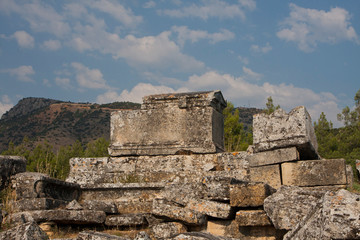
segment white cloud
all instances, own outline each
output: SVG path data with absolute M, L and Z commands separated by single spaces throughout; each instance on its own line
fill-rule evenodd
M 218 42 L 223 41 L 234 39 L 235 35 L 234 33 L 226 29 L 221 29 L 221 31 L 216 33 L 208 33 L 207 31 L 199 30 L 191 30 L 187 28 L 189 27 L 183 26 L 173 26 L 170 30 L 178 34 L 177 39 L 177 40 L 182 47 L 184 45 L 186 41 L 190 41 L 193 43 L 197 42 L 202 39 L 207 39 L 211 42 L 210 43 L 214 44 Z
M 19 80 L 25 82 L 34 82 L 34 80 L 30 76 L 35 74 L 35 72 L 32 67 L 33 66 L 25 66 L 25 65 L 17 68 L 7 69 L 0 70 L 0 72 L 10 74 L 10 75 L 15 77 Z
M 177 91 L 169 87 L 161 85 L 159 86 L 155 86 L 151 84 L 145 83 L 138 83 L 131 91 L 125 90 L 123 90 L 120 95 L 116 92 L 114 91 L 109 91 L 97 97 L 97 102 L 100 103 L 107 103 L 117 101 L 127 101 L 141 103 L 142 101 L 142 97 L 149 95 L 155 94 L 168 93 L 175 92 Z
M 244 57 L 243 57 L 239 55 L 238 58 L 240 61 L 241 62 L 246 65 L 250 63 L 249 62 L 248 58 Z
M 149 1 L 145 3 L 144 3 L 143 7 L 146 8 L 154 8 L 156 5 L 157 4 L 153 1 Z
M 1 100 L 0 103 L 0 119 L 2 115 L 9 110 L 14 106 L 11 102 L 10 97 L 9 99 L 8 95 L 3 95 Z
M 265 53 L 263 54 L 267 53 L 272 50 L 272 46 L 267 42 L 265 46 L 263 47 L 258 46 L 260 45 L 254 45 L 256 44 L 251 45 L 250 49 L 254 52 L 261 53 Z
M 170 10 L 171 9 L 163 10 L 159 11 L 160 14 L 166 15 L 172 17 L 180 18 L 187 17 L 195 17 L 203 19 L 201 20 L 206 20 L 210 18 L 218 18 L 223 19 L 239 17 L 244 20 L 246 18 L 244 10 L 246 9 L 253 10 L 257 7 L 254 1 L 249 1 L 243 0 L 239 1 L 239 4 L 230 4 L 226 1 L 215 0 L 211 0 L 205 1 L 203 0 L 201 5 L 193 4 L 189 6 L 181 8 Z
M 70 65 L 74 68 L 76 76 L 77 83 L 78 83 L 80 87 L 96 89 L 109 89 L 109 88 L 106 83 L 100 70 L 98 69 L 90 69 L 82 64 L 77 62 L 74 62 Z M 63 83 L 66 84 L 70 82 L 66 80 L 66 79 L 62 79 Z
M 252 79 L 256 80 L 260 80 L 263 76 L 262 74 L 258 73 L 257 73 L 253 71 L 249 68 L 243 67 L 243 72 L 245 73 L 246 77 Z
M 289 42 L 295 42 L 298 46 L 299 49 L 305 52 L 310 52 L 314 50 L 318 43 L 327 43 L 334 44 L 340 41 L 348 40 L 349 41 L 353 41 L 359 44 L 359 39 L 354 29 L 351 25 L 350 20 L 351 16 L 348 11 L 342 8 L 336 7 L 327 12 L 322 10 L 310 9 L 303 8 L 291 3 L 290 6 L 290 15 L 282 24 L 282 29 L 276 34 L 279 38 Z
M 44 49 L 50 50 L 51 51 L 55 51 L 61 48 L 61 42 L 57 40 L 46 40 L 48 41 L 44 41 L 42 45 Z
M 57 85 L 64 89 L 71 89 L 72 87 L 71 82 L 69 78 L 64 78 L 56 77 L 55 80 L 56 85 Z
M 31 35 L 24 31 L 16 31 L 12 36 L 12 38 L 15 38 L 20 47 L 27 48 L 33 48 L 34 46 L 34 39 Z

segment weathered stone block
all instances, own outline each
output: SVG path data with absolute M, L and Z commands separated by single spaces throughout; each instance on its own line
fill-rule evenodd
M 253 122 L 253 143 L 255 152 L 260 152 L 274 149 L 285 148 L 295 146 L 298 150 L 300 154 L 300 159 L 318 159 L 319 157 L 317 151 L 318 148 L 315 134 L 311 118 L 305 107 L 301 106 L 291 110 L 288 115 L 284 110 L 280 109 L 269 115 L 263 113 L 254 115 Z
M 250 181 L 255 182 L 262 182 L 266 183 L 270 186 L 275 189 L 277 189 L 282 186 L 281 181 L 280 165 L 269 165 L 267 166 L 253 167 L 249 169 L 250 177 Z
M 264 209 L 274 225 L 278 229 L 284 229 L 288 230 L 293 229 L 298 222 L 308 214 L 311 210 L 323 196 L 326 191 L 322 190 L 317 190 L 304 188 L 293 186 L 282 186 L 278 191 L 265 199 L 264 204 Z
M 104 211 L 105 213 L 114 214 L 118 213 L 118 209 L 115 203 L 111 201 L 107 201 L 89 200 L 85 200 L 81 202 L 81 204 L 85 210 Z
M 272 226 L 239 226 L 238 222 L 235 219 L 227 228 L 224 236 L 237 239 L 246 240 L 259 240 L 257 239 L 266 240 L 271 240 L 282 239 L 282 238 L 284 234 L 282 231 L 277 230 Z
M 218 236 L 225 236 L 227 231 L 227 229 L 232 222 L 231 220 L 212 220 L 208 220 L 207 222 L 207 226 L 206 231 L 211 234 Z
M 111 156 L 132 155 L 164 155 L 181 153 L 185 152 L 202 153 L 214 153 L 224 151 L 223 122 L 222 109 L 227 105 L 220 91 L 214 92 L 203 92 L 179 94 L 171 94 L 153 95 L 144 97 L 143 102 L 142 109 L 138 110 L 112 112 L 111 117 L 111 129 L 110 134 L 111 144 L 109 148 L 109 153 Z
M 255 207 L 262 206 L 266 197 L 268 197 L 273 191 L 270 186 L 264 183 L 242 182 L 244 183 L 235 184 L 231 184 L 230 187 L 230 205 L 234 207 Z
M 17 226 L 6 231 L 1 232 L 0 235 L 0 240 L 48 240 L 49 238 L 46 233 L 42 231 L 40 227 L 34 222 L 31 222 L 27 223 L 21 224 Z
M 152 214 L 160 216 L 162 216 L 175 220 L 179 220 L 192 225 L 202 225 L 206 222 L 206 218 L 205 214 L 200 213 L 180 206 L 165 200 L 166 199 L 155 199 L 153 202 Z
M 172 237 L 172 236 L 187 232 L 187 230 L 185 226 L 181 223 L 177 222 L 165 222 L 167 223 L 162 223 L 155 225 L 151 228 L 152 233 L 156 240 L 157 239 L 164 239 Z
M 50 198 L 68 201 L 71 201 L 79 198 L 80 194 L 80 187 L 78 184 L 74 183 L 65 182 L 57 179 L 51 178 L 44 174 L 32 172 L 26 172 L 20 173 L 12 177 L 12 187 L 15 190 L 17 199 L 34 198 Z
M 208 216 L 209 216 L 222 219 L 228 219 L 230 218 L 232 214 L 231 207 L 229 204 L 212 201 L 200 199 L 189 199 L 187 202 L 186 208 L 190 209 L 194 211 L 202 213 Z
M 114 226 L 118 227 L 125 226 L 136 226 L 143 225 L 147 224 L 144 214 L 124 214 L 120 215 L 110 215 L 106 217 L 105 225 L 110 226 Z
M 261 152 L 252 154 L 247 157 L 248 162 L 250 167 L 255 167 L 267 165 L 271 165 L 286 162 L 295 161 L 300 160 L 299 154 L 296 148 L 292 147 L 293 148 L 288 148 L 278 149 L 270 151 Z
M 347 183 L 347 187 L 350 187 L 350 189 L 353 185 L 354 179 L 354 175 L 353 170 L 351 165 L 346 165 L 346 169 Z
M 31 199 L 27 198 L 26 199 L 18 200 L 19 201 L 14 201 L 11 203 L 13 206 L 14 210 L 20 212 L 24 211 L 41 210 L 47 210 L 57 208 L 61 206 L 65 206 L 68 202 L 68 201 L 46 198 L 35 198 Z
M 289 232 L 285 235 L 284 239 L 288 240 L 293 239 L 360 239 L 360 195 L 342 189 L 336 192 L 327 192 L 322 199 L 309 213 L 305 218 L 295 226 L 293 230 Z
M 328 160 L 324 159 L 325 160 L 312 160 L 293 162 L 285 163 L 281 164 L 282 174 L 282 181 L 283 185 L 305 186 L 338 185 L 347 185 L 346 168 L 345 159 L 332 159 Z
M 265 211 L 263 210 L 241 210 L 237 212 L 236 215 L 235 221 L 237 222 L 239 226 L 270 226 L 271 224 L 269 217 L 267 216 Z
M 100 232 L 86 231 L 82 231 L 84 232 L 80 232 L 77 237 L 76 240 L 130 240 L 130 238 L 126 238 L 117 236 L 104 233 Z
M 10 156 L 0 155 L 0 190 L 4 189 L 7 185 L 9 182 L 10 176 L 14 175 L 18 173 L 25 172 L 26 170 L 26 160 L 24 157 L 18 156 Z

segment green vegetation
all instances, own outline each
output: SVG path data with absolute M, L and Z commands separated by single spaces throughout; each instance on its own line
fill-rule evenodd
M 45 173 L 52 177 L 60 179 L 65 179 L 68 175 L 70 168 L 69 163 L 69 159 L 73 157 L 99 157 L 108 156 L 107 150 L 109 143 L 106 139 L 100 138 L 87 144 L 86 146 L 83 146 L 80 141 L 77 141 L 71 145 L 62 147 L 57 151 L 54 151 L 54 146 L 46 142 L 38 144 L 35 146 L 25 137 L 23 141 L 20 145 L 16 146 L 10 141 L 9 148 L 1 153 L 3 155 L 15 155 L 24 156 L 27 160 L 27 171 L 38 172 Z
M 267 98 L 266 109 L 264 109 L 264 111 L 266 114 L 270 114 L 272 113 L 276 110 L 280 108 L 280 105 L 275 106 L 273 102 L 273 100 L 271 96 L 270 96 Z

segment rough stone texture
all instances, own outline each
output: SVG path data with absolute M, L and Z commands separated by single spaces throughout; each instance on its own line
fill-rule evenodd
M 41 210 L 22 212 L 12 214 L 7 217 L 6 221 L 11 224 L 19 224 L 19 223 L 35 221 L 36 222 L 50 222 L 50 221 L 63 224 L 101 224 L 105 222 L 106 214 L 101 211 L 90 211 L 84 210 L 80 211 L 72 210 L 65 210 L 59 209 L 57 210 Z
M 153 95 L 144 97 L 143 102 L 142 109 L 129 111 L 127 110 L 112 112 L 110 126 L 111 124 L 109 153 L 111 156 L 134 155 L 164 155 L 175 154 L 184 152 L 203 153 L 212 153 L 224 151 L 224 144 L 223 119 L 222 110 L 226 107 L 226 103 L 220 91 L 213 92 L 203 92 L 180 94 L 171 94 Z
M 146 231 L 142 231 L 138 233 L 137 233 L 134 239 L 135 240 L 151 240 L 151 238 L 148 233 L 144 232 Z
M 234 184 L 242 182 L 242 180 L 246 181 L 250 178 L 241 178 L 239 175 L 240 179 L 236 179 L 232 177 L 218 176 L 209 176 L 202 179 L 202 183 L 204 187 L 204 198 L 207 199 L 221 201 L 226 201 L 230 199 L 230 184 Z
M 207 222 L 207 226 L 206 231 L 211 234 L 218 236 L 225 236 L 228 228 L 232 221 L 230 220 L 209 220 Z
M 256 167 L 253 167 L 249 169 L 249 173 L 251 182 L 262 182 L 266 183 L 273 188 L 276 189 L 280 188 L 282 184 L 281 182 L 280 165 L 276 164 L 277 165 L 272 165 Z
M 26 211 L 39 210 L 47 210 L 54 209 L 59 207 L 64 206 L 68 203 L 68 201 L 58 200 L 59 199 L 41 198 L 36 198 L 30 199 L 32 198 L 26 198 L 28 199 L 17 200 L 19 201 L 14 201 L 10 204 L 12 205 L 14 210 L 18 212 Z
M 89 210 L 100 211 L 104 211 L 105 213 L 114 214 L 118 213 L 118 209 L 115 203 L 111 201 L 105 201 L 89 200 L 85 200 L 80 204 L 82 205 L 84 209 Z
M 270 226 L 271 224 L 269 217 L 266 214 L 264 210 L 241 210 L 237 212 L 236 215 L 235 221 L 237 222 L 239 226 Z
M 350 189 L 353 185 L 354 179 L 354 175 L 353 170 L 351 165 L 346 165 L 346 171 L 347 183 L 347 187 L 350 187 Z
M 266 213 L 269 217 L 274 225 L 276 229 L 283 229 L 290 230 L 294 228 L 296 224 L 304 218 L 324 195 L 326 191 L 315 190 L 293 186 L 282 186 L 277 192 L 266 198 L 264 202 L 264 209 Z
M 223 219 L 228 219 L 230 218 L 232 214 L 231 207 L 229 204 L 212 201 L 200 199 L 189 199 L 187 203 L 186 208 L 190 209 L 194 211 L 199 212 L 211 217 Z
M 262 206 L 264 203 L 265 198 L 272 194 L 274 190 L 268 185 L 264 183 L 242 182 L 244 183 L 232 184 L 230 186 L 230 205 L 233 207 L 255 207 Z
M 0 190 L 4 189 L 8 184 L 11 176 L 26 171 L 26 160 L 24 157 L 18 156 L 10 156 L 0 155 Z
M 253 143 L 255 152 L 260 152 L 269 150 L 289 147 L 294 146 L 298 149 L 301 159 L 318 159 L 319 157 L 317 151 L 318 148 L 315 134 L 311 118 L 304 106 L 300 106 L 291 110 L 288 115 L 284 110 L 280 109 L 269 115 L 263 113 L 254 115 L 253 122 Z
M 25 172 L 17 174 L 11 178 L 12 183 L 12 187 L 15 191 L 17 199 L 36 198 L 49 198 L 63 200 L 67 201 L 71 201 L 79 198 L 80 192 L 80 187 L 78 184 L 74 183 L 65 182 L 57 179 L 51 178 L 44 174 L 32 172 Z
M 320 203 L 316 206 L 313 209 L 293 230 L 285 235 L 284 239 L 356 239 L 360 239 L 360 195 L 342 189 L 335 193 L 333 192 L 327 192 Z
M 336 185 L 347 185 L 346 166 L 344 159 L 332 159 L 328 160 L 322 159 L 324 160 L 311 160 L 294 162 L 284 163 L 281 165 L 282 173 L 282 179 L 283 185 L 307 186 Z
M 187 232 L 187 228 L 181 223 L 177 222 L 167 222 L 165 223 L 161 223 L 153 226 L 151 229 L 153 236 L 157 239 L 162 239 L 169 238 L 175 235 Z
M 82 231 L 84 232 L 80 232 L 77 237 L 76 240 L 130 240 L 130 238 L 126 238 L 112 235 L 104 233 L 89 231 Z
M 183 233 L 178 235 L 171 238 L 167 238 L 170 240 L 217 240 L 228 239 L 221 237 L 212 235 L 208 233 L 200 232 L 190 232 L 186 233 Z
M 239 225 L 236 221 L 233 221 L 227 228 L 225 234 L 226 237 L 229 237 L 237 239 L 246 240 L 273 240 L 282 239 L 285 232 L 277 230 L 272 226 L 258 226 L 252 227 L 254 226 L 248 226 L 244 227 Z
M 145 214 L 124 214 L 120 215 L 110 215 L 106 217 L 105 225 L 110 226 L 114 226 L 118 227 L 125 226 L 131 226 L 146 225 L 147 223 L 146 219 L 144 215 Z
M 191 225 L 202 225 L 207 222 L 206 221 L 206 216 L 203 214 L 183 207 L 170 202 L 164 199 L 155 199 L 153 202 L 152 214 L 165 217 L 176 220 L 179 220 Z
M 285 162 L 296 161 L 300 159 L 299 153 L 295 147 L 291 147 L 293 148 L 288 148 L 278 149 L 270 151 L 261 152 L 249 155 L 246 160 L 249 161 L 249 166 L 251 167 L 255 167 L 267 165 L 271 165 Z
M 92 184 L 115 183 L 130 183 L 159 182 L 179 182 L 183 183 L 196 181 L 205 176 L 214 176 L 218 175 L 224 177 L 234 177 L 241 180 L 248 180 L 248 163 L 245 159 L 248 154 L 245 152 L 239 152 L 235 153 L 200 154 L 192 155 L 179 155 L 157 156 L 135 156 L 102 158 L 74 158 L 70 159 L 70 171 L 69 176 L 66 181 L 80 184 L 84 188 Z
M 17 226 L 6 231 L 1 232 L 0 235 L 0 239 L 3 240 L 45 240 L 49 239 L 46 233 L 42 231 L 40 227 L 34 222 L 28 222 L 30 223 L 25 223 Z

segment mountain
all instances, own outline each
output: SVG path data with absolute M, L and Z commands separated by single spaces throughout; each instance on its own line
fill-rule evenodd
M 10 140 L 16 145 L 21 143 L 25 136 L 29 139 L 34 147 L 38 143 L 46 141 L 58 148 L 72 144 L 77 140 L 85 144 L 100 137 L 103 137 L 108 140 L 110 135 L 110 112 L 114 110 L 125 109 L 140 109 L 140 104 L 128 102 L 116 102 L 108 104 L 98 105 L 100 104 L 66 102 L 50 99 L 29 97 L 22 99 L 15 106 L 2 116 L 0 123 L 0 153 L 7 148 Z
M 0 152 L 7 149 L 10 141 L 17 145 L 21 143 L 26 136 L 34 146 L 46 140 L 57 149 L 61 146 L 72 145 L 77 139 L 84 144 L 103 136 L 108 141 L 110 136 L 110 112 L 115 110 L 126 109 L 140 109 L 140 104 L 128 102 L 117 102 L 99 105 L 100 104 L 66 102 L 57 100 L 42 98 L 29 97 L 21 100 L 15 106 L 2 116 L 0 123 Z M 244 123 L 245 129 L 250 130 L 252 125 L 252 115 L 263 111 L 255 108 L 249 108 L 239 107 L 240 121 Z

